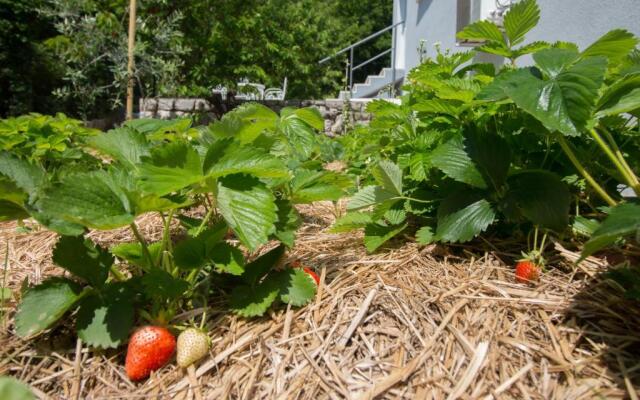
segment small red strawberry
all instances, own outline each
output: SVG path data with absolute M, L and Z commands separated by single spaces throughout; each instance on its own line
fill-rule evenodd
M 540 273 L 540 267 L 531 260 L 524 259 L 517 262 L 516 267 L 515 275 L 518 282 L 523 283 L 530 283 L 538 280 Z
M 135 381 L 147 378 L 151 372 L 160 368 L 168 362 L 174 353 L 176 345 L 176 338 L 166 328 L 155 326 L 145 326 L 136 330 L 131 337 L 128 346 L 125 364 L 126 373 L 131 380 Z
M 200 329 L 192 328 L 188 328 L 179 335 L 177 341 L 177 363 L 180 367 L 185 368 L 201 359 L 209 353 L 210 340 L 207 334 Z
M 303 267 L 303 271 L 312 277 L 316 284 L 317 285 L 321 284 L 320 283 L 320 279 L 319 277 L 311 268 L 307 267 Z

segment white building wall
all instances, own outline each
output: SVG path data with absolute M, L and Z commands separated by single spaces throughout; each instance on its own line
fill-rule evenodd
M 583 49 L 608 31 L 617 28 L 625 28 L 640 38 L 640 0 L 537 0 L 541 10 L 540 23 L 527 36 L 527 43 L 540 40 L 551 42 L 558 40 L 576 42 Z M 395 6 L 394 22 L 404 19 L 405 24 L 402 38 L 398 42 L 398 47 L 405 47 L 398 50 L 397 67 L 404 68 L 408 71 L 419 64 L 418 48 L 421 39 L 426 41 L 427 57 L 435 54 L 434 43 L 440 42 L 442 50 L 463 51 L 469 48 L 456 45 L 457 0 L 394 0 Z M 485 15 L 492 0 L 477 2 L 472 12 L 476 16 Z M 522 57 L 518 63 L 524 65 L 531 62 L 531 57 Z

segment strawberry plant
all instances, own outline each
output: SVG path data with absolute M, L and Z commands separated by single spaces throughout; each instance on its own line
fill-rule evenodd
M 244 316 L 261 316 L 275 301 L 300 306 L 306 304 L 315 294 L 316 286 L 312 278 L 300 269 L 277 269 L 287 247 L 293 246 L 296 230 L 302 221 L 293 205 L 321 200 L 336 200 L 352 182 L 336 172 L 322 170 L 315 131 L 322 120 L 316 110 L 284 110 L 280 116 L 261 106 L 249 103 L 208 128 L 194 129 L 182 122 L 135 121 L 91 139 L 89 145 L 108 161 L 101 168 L 65 175 L 52 185 L 45 171 L 26 161 L 4 153 L 0 159 L 0 171 L 22 197 L 20 213 L 12 218 L 34 217 L 45 226 L 62 234 L 53 251 L 53 262 L 70 273 L 67 277 L 51 278 L 27 291 L 16 314 L 16 332 L 22 336 L 31 336 L 49 328 L 62 317 L 76 310 L 76 328 L 79 336 L 89 345 L 105 348 L 118 346 L 125 341 L 138 315 L 153 325 L 167 325 L 178 310 L 202 304 L 214 293 L 228 294 L 230 309 Z M 137 241 L 103 248 L 84 236 L 88 229 L 108 230 L 127 226 Z M 155 213 L 164 222 L 161 240 L 150 242 L 140 232 L 135 218 L 146 213 Z M 171 225 L 178 219 L 185 232 L 180 238 L 172 236 Z M 283 243 L 260 255 L 256 252 L 271 242 Z M 236 240 L 226 240 L 230 231 Z M 204 210 L 196 216 L 190 210 Z
M 84 127 L 82 121 L 69 118 L 62 114 L 50 116 L 34 114 L 0 120 L 0 151 L 6 151 L 20 158 L 35 162 L 50 171 L 63 166 L 67 168 L 72 164 L 92 159 L 81 150 L 87 139 L 98 134 L 97 130 Z
M 361 184 L 348 205 L 349 212 L 337 221 L 332 229 L 337 232 L 364 228 L 366 249 L 373 251 L 393 237 L 417 226 L 416 238 L 421 243 L 467 241 L 489 230 L 494 234 L 519 236 L 535 227 L 561 235 L 566 234 L 573 213 L 575 231 L 594 236 L 584 249 L 588 252 L 615 241 L 623 234 L 630 237 L 637 227 L 632 218 L 625 218 L 624 229 L 615 214 L 629 216 L 636 204 L 623 198 L 616 188 L 621 183 L 640 195 L 637 175 L 640 147 L 637 138 L 640 107 L 639 55 L 636 37 L 624 30 L 613 30 L 582 51 L 576 45 L 564 42 L 524 44 L 526 35 L 538 22 L 540 13 L 535 0 L 525 0 L 514 5 L 504 17 L 504 29 L 488 21 L 475 22 L 459 33 L 459 38 L 483 42 L 475 51 L 451 54 L 439 52 L 435 59 L 427 59 L 409 74 L 401 105 L 376 100 L 367 107 L 374 117 L 369 128 L 359 128 L 341 140 L 351 172 L 357 175 Z M 499 70 L 492 64 L 473 62 L 476 52 L 486 52 L 508 58 L 510 62 Z M 597 221 L 584 216 L 599 214 L 603 207 L 609 207 L 613 220 L 597 228 Z M 524 54 L 532 54 L 534 65 L 518 69 L 517 59 Z

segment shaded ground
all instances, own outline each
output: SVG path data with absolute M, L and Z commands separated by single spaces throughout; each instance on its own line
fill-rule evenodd
M 322 271 L 322 284 L 315 302 L 302 309 L 279 309 L 260 319 L 247 320 L 226 313 L 222 302 L 212 305 L 207 323 L 213 343 L 210 357 L 201 363 L 192 377 L 170 364 L 141 385 L 130 384 L 123 371 L 124 350 L 97 353 L 78 346 L 64 325 L 29 343 L 13 337 L 13 303 L 8 307 L 1 338 L 0 374 L 10 374 L 32 385 L 40 396 L 58 399 L 76 398 L 277 399 L 368 399 L 372 398 L 407 399 L 530 399 L 634 398 L 629 392 L 640 387 L 640 313 L 638 305 L 624 301 L 617 290 L 598 277 L 603 267 L 596 261 L 587 262 L 576 268 L 566 260 L 545 274 L 536 288 L 514 283 L 512 269 L 500 261 L 500 254 L 466 254 L 462 259 L 434 247 L 420 247 L 413 243 L 399 244 L 373 255 L 366 255 L 359 235 L 323 233 L 334 217 L 331 203 L 301 208 L 306 221 L 290 259 L 298 258 Z M 8 281 L 15 290 L 26 276 L 33 284 L 59 271 L 50 264 L 50 252 L 56 236 L 47 232 L 17 234 L 13 225 L 0 223 L 0 255 L 10 243 Z M 92 234 L 104 244 L 131 240 L 126 230 Z M 152 217 L 140 222 L 148 239 L 159 234 L 159 227 Z M 200 309 L 178 316 L 182 320 L 201 313 Z M 565 250 L 560 252 L 568 261 L 577 255 Z

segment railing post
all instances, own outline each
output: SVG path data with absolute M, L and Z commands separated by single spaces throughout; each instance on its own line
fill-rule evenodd
M 349 82 L 350 100 L 353 96 L 353 74 L 354 54 L 354 47 L 352 47 L 350 51 L 350 61 L 349 78 Z
M 347 58 L 345 61 L 345 80 L 344 82 L 346 87 L 344 88 L 347 89 L 348 89 L 349 85 L 349 72 L 351 65 L 350 67 L 349 61 Z
M 392 52 L 391 50 L 392 56 L 391 64 L 392 72 L 392 79 L 390 91 L 390 95 L 393 99 L 395 97 L 395 93 L 396 71 L 396 41 L 397 37 L 396 32 L 397 26 L 394 26 L 392 30 Z

